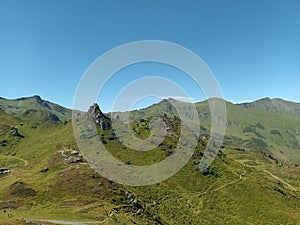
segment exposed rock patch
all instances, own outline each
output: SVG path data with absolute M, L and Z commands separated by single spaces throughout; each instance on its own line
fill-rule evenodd
M 31 225 L 47 225 L 43 223 L 42 223 L 32 220 L 24 218 L 22 218 L 18 220 L 26 224 Z
M 91 117 L 92 115 L 92 117 L 97 125 L 103 130 L 107 130 L 111 127 L 110 118 L 104 114 L 103 113 L 100 109 L 99 105 L 96 103 L 95 103 L 89 108 L 88 113 Z
M 82 156 L 78 151 L 70 149 L 66 150 L 59 151 L 63 157 L 65 162 L 68 163 L 83 163 L 84 161 L 83 157 Z
M 49 171 L 49 168 L 47 167 L 45 167 L 41 169 L 40 172 L 45 172 Z
M 11 173 L 10 172 L 10 170 L 6 168 L 0 168 L 0 175 L 3 175 Z
M 14 127 L 11 128 L 12 135 L 13 137 L 17 137 L 26 138 L 24 136 L 20 134 L 18 128 Z
M 0 140 L 0 145 L 2 146 L 6 146 L 7 145 L 7 141 L 6 140 L 2 140 L 1 142 Z

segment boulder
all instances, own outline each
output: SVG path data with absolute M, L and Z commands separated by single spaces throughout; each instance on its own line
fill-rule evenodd
M 136 206 L 137 208 L 142 209 L 143 209 L 143 205 L 142 202 L 139 201 L 133 194 L 128 191 L 125 191 L 125 195 L 128 201 Z
M 45 172 L 49 171 L 49 168 L 47 167 L 45 167 L 41 169 L 40 172 Z
M 80 163 L 84 162 L 82 158 L 75 158 L 70 161 L 72 163 Z
M 20 134 L 18 128 L 14 127 L 11 128 L 12 136 L 15 137 L 19 137 L 24 138 L 24 136 Z
M 74 150 L 72 150 L 71 153 L 71 155 L 78 155 L 80 153 L 78 151 Z
M 0 168 L 0 175 L 3 175 L 11 173 L 10 172 L 10 170 L 6 168 Z
M 0 140 L 0 145 L 2 146 L 6 146 L 7 145 L 7 141 L 6 140 L 2 140 L 1 142 Z

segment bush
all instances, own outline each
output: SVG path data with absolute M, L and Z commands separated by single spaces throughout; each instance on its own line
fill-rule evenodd
M 220 177 L 221 175 L 218 169 L 214 167 L 209 167 L 203 171 L 202 174 L 205 176 L 207 176 Z

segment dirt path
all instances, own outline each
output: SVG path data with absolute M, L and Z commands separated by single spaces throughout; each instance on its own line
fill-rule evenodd
M 196 195 L 195 197 L 199 197 L 199 196 L 207 194 L 209 192 L 213 192 L 219 190 L 228 186 L 236 183 L 242 179 L 242 175 L 240 174 L 238 179 L 232 181 L 228 183 L 226 183 L 223 185 L 217 188 L 213 189 L 209 188 L 205 191 L 201 193 Z
M 296 191 L 298 190 L 291 185 L 286 182 L 270 172 L 264 169 L 263 171 L 275 179 L 279 181 L 289 187 L 291 190 Z
M 34 221 L 45 222 L 56 224 L 63 225 L 84 225 L 95 224 L 99 224 L 99 222 L 82 222 L 74 221 L 58 220 L 36 220 Z
M 16 159 L 23 162 L 24 164 L 21 166 L 27 166 L 29 164 L 28 161 L 22 158 L 15 156 L 1 156 L 5 158 Z
M 27 166 L 29 164 L 28 161 L 22 158 L 14 156 L 11 156 L 9 157 L 17 159 L 23 162 L 25 164 L 22 166 Z
M 12 159 L 16 159 L 24 163 L 22 164 L 24 165 L 20 165 L 24 167 L 25 167 L 29 164 L 27 160 L 21 158 L 16 156 L 3 156 L 3 157 Z M 8 177 L 6 176 L 2 177 L 1 176 L 0 180 L 6 179 Z M 11 171 L 9 174 L 10 174 L 13 172 Z M 17 165 L 12 166 L 14 167 Z

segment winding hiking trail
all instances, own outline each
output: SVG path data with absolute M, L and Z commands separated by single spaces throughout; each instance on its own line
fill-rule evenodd
M 219 190 L 228 186 L 236 183 L 242 179 L 242 175 L 240 174 L 238 179 L 236 179 L 228 183 L 226 183 L 223 185 L 217 188 L 213 189 L 212 190 L 210 186 L 206 191 L 205 191 L 199 194 L 195 195 L 195 197 L 199 197 L 199 196 L 207 194 L 209 192 L 213 192 Z
M 98 224 L 101 222 L 82 222 L 74 221 L 58 220 L 46 219 L 44 220 L 32 220 L 35 221 L 44 222 L 56 224 L 63 225 L 85 225 L 94 224 Z
M 14 156 L 11 156 L 9 157 L 17 159 L 23 162 L 25 164 L 21 166 L 25 166 L 23 167 L 27 166 L 29 163 L 27 162 L 29 161 L 22 158 Z
M 48 219 L 38 220 L 34 220 L 36 221 L 52 223 L 56 224 L 65 225 L 83 225 L 98 224 L 102 224 L 106 222 L 111 219 L 111 218 L 114 214 L 114 211 L 113 211 L 108 215 L 106 216 L 108 217 L 103 220 L 98 222 L 83 222 L 75 221 L 59 220 Z
M 297 191 L 297 189 L 291 185 L 275 175 L 268 171 L 264 169 L 263 171 L 275 179 L 289 187 L 292 191 Z
M 22 158 L 15 156 L 3 156 L 3 157 L 11 159 L 16 159 L 24 163 L 23 164 L 23 165 L 20 166 L 25 167 L 29 165 L 29 162 L 26 160 Z M 1 176 L 0 180 L 6 179 L 6 176 L 2 177 Z
M 3 157 L 11 159 L 16 159 L 23 162 L 25 164 L 21 165 L 24 166 L 24 167 L 28 165 L 29 164 L 28 160 L 26 160 L 22 158 L 15 156 L 3 156 Z

